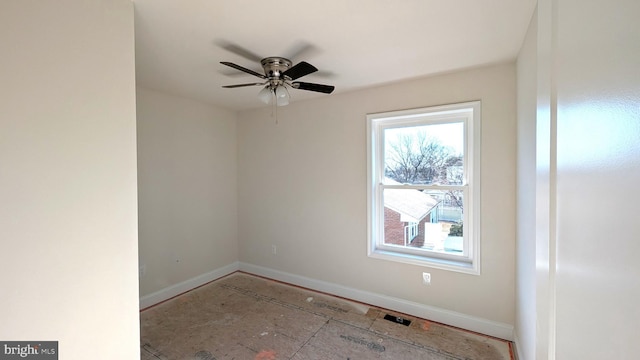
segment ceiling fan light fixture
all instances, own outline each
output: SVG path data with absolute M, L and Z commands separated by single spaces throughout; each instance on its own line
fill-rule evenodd
M 275 91 L 277 106 L 284 106 L 289 104 L 289 100 L 290 96 L 285 86 L 284 85 L 280 85 L 276 87 Z
M 265 86 L 258 94 L 258 98 L 263 102 L 266 104 L 268 104 L 271 102 L 272 98 L 272 91 L 270 87 L 271 86 Z

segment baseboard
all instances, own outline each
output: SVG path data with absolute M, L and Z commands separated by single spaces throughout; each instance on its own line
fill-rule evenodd
M 214 270 L 163 289 L 140 298 L 140 309 L 144 309 L 193 289 L 239 270 L 239 262 L 235 262 L 228 265 Z
M 524 359 L 524 357 L 522 357 L 519 351 L 520 347 L 519 345 L 520 345 L 519 339 L 517 334 L 514 330 L 514 333 L 513 338 L 514 338 L 513 342 L 513 346 L 514 352 L 513 350 L 514 356 L 514 360 L 517 360 Z
M 480 333 L 507 340 L 513 341 L 513 325 L 497 322 L 444 309 L 375 293 L 365 291 L 327 282 L 246 263 L 240 262 L 239 270 L 248 273 L 261 276 L 322 292 L 354 300 L 375 306 L 385 308 L 418 317 Z

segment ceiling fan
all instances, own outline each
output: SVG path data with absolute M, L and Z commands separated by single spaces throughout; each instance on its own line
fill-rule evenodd
M 261 64 L 264 71 L 264 75 L 231 62 L 220 62 L 222 64 L 255 76 L 262 79 L 262 82 L 249 83 L 223 86 L 225 88 L 233 88 L 251 86 L 264 86 L 258 95 L 259 99 L 268 104 L 275 98 L 275 103 L 279 106 L 283 106 L 289 104 L 289 88 L 294 89 L 305 90 L 329 94 L 333 92 L 335 86 L 304 82 L 294 80 L 318 71 L 316 67 L 304 61 L 292 66 L 292 61 L 283 57 L 266 57 L 261 60 Z

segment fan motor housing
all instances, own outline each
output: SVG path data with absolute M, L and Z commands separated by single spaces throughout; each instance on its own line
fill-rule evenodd
M 269 78 L 280 78 L 282 73 L 289 69 L 293 63 L 288 59 L 280 57 L 268 57 L 261 60 L 261 64 L 264 70 L 265 74 Z

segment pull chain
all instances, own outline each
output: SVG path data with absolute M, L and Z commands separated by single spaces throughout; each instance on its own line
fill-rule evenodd
M 278 114 L 276 100 L 275 93 L 273 93 L 272 109 L 271 116 L 272 118 L 275 117 L 275 123 L 277 126 L 278 122 Z

